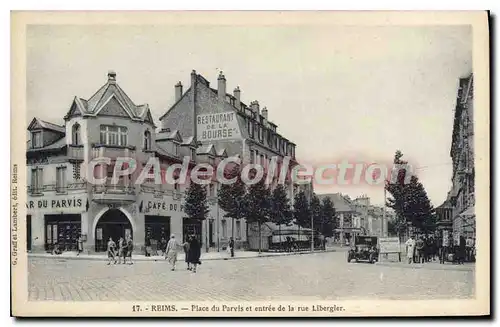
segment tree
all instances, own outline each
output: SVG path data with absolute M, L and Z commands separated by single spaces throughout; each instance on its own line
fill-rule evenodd
M 396 220 L 394 224 L 395 231 L 399 233 L 410 225 L 425 233 L 429 232 L 435 228 L 435 211 L 422 184 L 415 175 L 408 175 L 412 173 L 407 171 L 404 166 L 408 163 L 402 159 L 403 155 L 401 151 L 397 150 L 394 159 L 395 168 L 398 169 L 398 174 L 386 182 L 385 188 L 393 198 L 388 198 L 386 205 L 391 208 L 396 212 Z
M 243 205 L 244 211 L 244 215 L 247 219 L 247 223 L 257 223 L 259 231 L 259 254 L 261 251 L 261 227 L 262 223 L 268 222 L 270 218 L 270 191 L 265 184 L 263 177 L 260 181 L 252 185 L 248 188 L 248 192 L 245 194 L 244 199 Z
M 282 245 L 281 238 L 281 225 L 288 224 L 293 220 L 293 213 L 291 209 L 285 186 L 281 184 L 278 184 L 273 191 L 271 196 L 270 207 L 270 220 L 274 223 L 278 225 L 279 234 L 280 240 L 280 250 Z
M 244 199 L 246 192 L 246 187 L 241 178 L 241 168 L 239 165 L 235 165 L 226 175 L 225 173 L 227 179 L 231 179 L 236 178 L 236 181 L 232 184 L 222 183 L 218 193 L 218 202 L 221 209 L 225 211 L 224 217 L 231 218 L 232 220 L 232 235 L 234 240 L 234 221 L 240 219 L 244 217 L 244 209 L 243 205 Z
M 336 211 L 334 207 L 333 203 L 329 197 L 325 197 L 322 201 L 321 206 L 321 212 L 322 224 L 321 233 L 326 237 L 333 237 L 335 228 L 337 228 L 336 223 Z
M 186 196 L 184 206 L 184 211 L 188 218 L 198 220 L 201 222 L 207 218 L 209 211 L 209 206 L 207 202 L 207 197 L 206 188 L 202 185 L 191 181 L 189 187 L 186 191 Z M 206 246 L 208 250 L 208 243 Z
M 299 241 L 300 239 L 300 227 L 306 228 L 310 226 L 311 212 L 307 198 L 305 193 L 302 189 L 300 192 L 295 195 L 294 203 L 293 208 L 294 206 L 294 216 L 295 222 L 299 227 L 298 233 L 299 235 Z

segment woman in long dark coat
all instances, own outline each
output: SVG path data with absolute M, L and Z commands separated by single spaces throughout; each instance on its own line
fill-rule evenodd
M 191 264 L 193 273 L 196 273 L 196 269 L 198 264 L 201 264 L 200 258 L 201 254 L 201 246 L 196 236 L 194 236 L 190 239 L 189 243 L 188 258 L 188 263 Z

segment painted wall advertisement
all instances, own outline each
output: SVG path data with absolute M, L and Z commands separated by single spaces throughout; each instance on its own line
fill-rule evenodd
M 380 253 L 400 253 L 401 251 L 400 241 L 398 237 L 389 237 L 385 238 L 379 238 L 379 241 Z
M 205 114 L 197 116 L 197 134 L 198 140 L 202 142 L 206 141 L 229 140 L 242 138 L 238 125 L 236 112 L 224 112 L 226 113 Z

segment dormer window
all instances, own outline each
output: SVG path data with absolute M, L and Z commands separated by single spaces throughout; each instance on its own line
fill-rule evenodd
M 43 146 L 42 141 L 42 132 L 40 131 L 35 131 L 37 132 L 32 132 L 32 147 L 35 148 L 39 148 Z
M 80 134 L 80 125 L 77 123 L 73 125 L 72 130 L 72 144 L 75 145 L 80 145 L 81 141 Z
M 151 148 L 151 133 L 148 131 L 147 130 L 144 134 L 144 150 L 150 150 Z

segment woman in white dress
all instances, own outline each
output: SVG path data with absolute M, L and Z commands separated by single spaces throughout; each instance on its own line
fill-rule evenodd
M 168 259 L 169 262 L 172 266 L 171 270 L 174 272 L 177 259 L 177 254 L 179 245 L 176 240 L 174 235 L 172 234 L 170 239 L 167 245 L 165 253 L 165 259 Z

